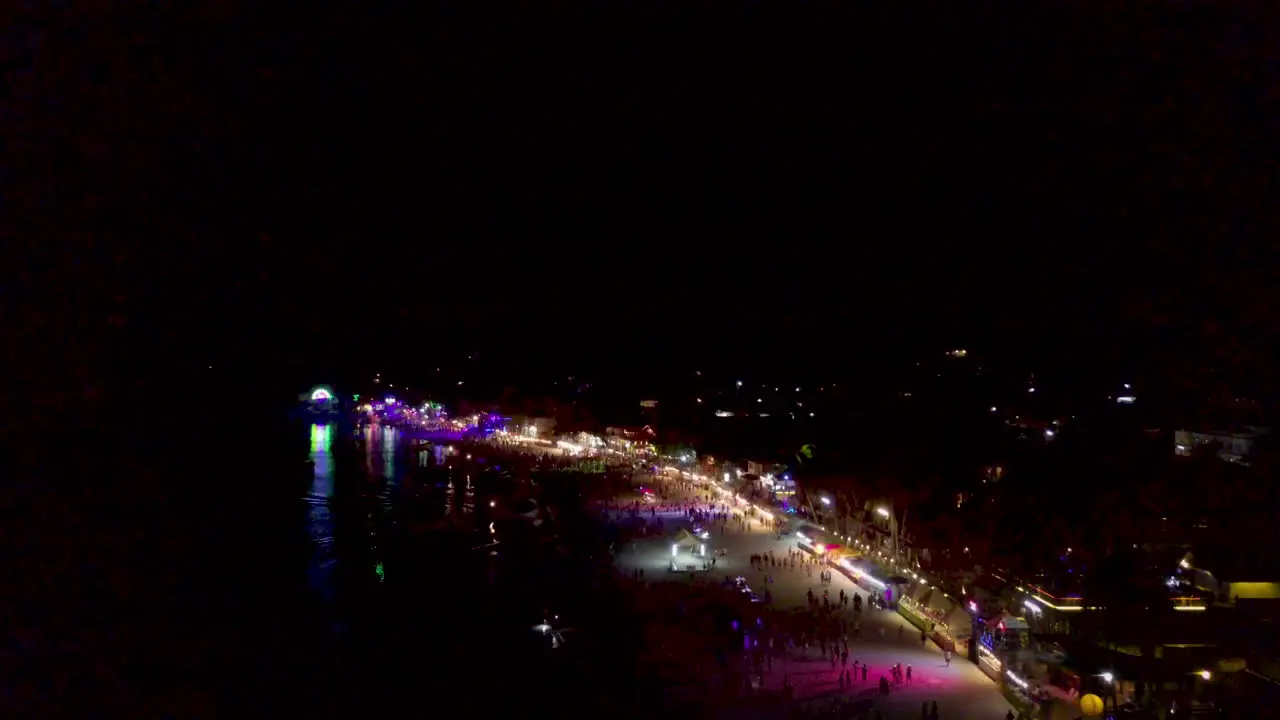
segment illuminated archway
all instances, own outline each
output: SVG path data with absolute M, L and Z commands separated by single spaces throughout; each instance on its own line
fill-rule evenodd
M 311 393 L 310 398 L 312 402 L 323 402 L 331 400 L 333 396 L 332 392 L 327 387 L 315 387 Z

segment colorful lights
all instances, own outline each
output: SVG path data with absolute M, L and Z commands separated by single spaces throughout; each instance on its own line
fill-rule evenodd
M 839 565 L 857 577 L 858 580 L 863 580 L 880 590 L 886 589 L 887 585 L 883 582 L 856 567 L 847 559 L 840 559 Z
M 994 654 L 994 653 L 982 644 L 978 644 L 979 657 L 980 661 L 986 663 L 998 672 L 1003 669 L 1003 664 Z
M 1080 611 L 1084 610 L 1084 606 L 1074 605 L 1068 605 L 1064 606 L 1056 605 L 1035 596 L 1030 596 L 1031 599 L 1051 609 L 1062 611 Z
M 1046 592 L 1032 586 L 1038 592 L 1034 594 L 1028 593 L 1024 605 L 1039 614 L 1039 608 L 1031 604 L 1030 600 L 1042 607 L 1064 612 L 1077 612 L 1085 610 L 1100 610 L 1104 608 L 1092 606 L 1087 607 L 1082 604 L 1058 605 L 1040 596 L 1054 597 Z M 1173 609 L 1179 611 L 1190 611 L 1194 612 L 1207 610 L 1207 606 L 1199 598 L 1191 597 L 1171 598 L 1174 603 Z M 1057 599 L 1061 602 L 1067 602 L 1082 603 L 1082 597 L 1066 597 Z
M 326 453 L 330 451 L 332 435 L 331 429 L 329 425 L 312 424 L 310 432 L 311 446 L 311 453 Z

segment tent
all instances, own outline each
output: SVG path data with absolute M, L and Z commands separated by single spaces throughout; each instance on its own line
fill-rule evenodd
M 970 637 L 972 633 L 970 615 L 961 602 L 954 598 L 947 597 L 943 591 L 918 583 L 907 594 L 915 601 L 919 613 L 934 621 L 946 625 L 952 637 L 957 640 Z
M 692 550 L 695 550 L 701 546 L 702 541 L 695 537 L 688 530 L 682 529 L 676 532 L 672 540 L 673 544 L 679 547 Z

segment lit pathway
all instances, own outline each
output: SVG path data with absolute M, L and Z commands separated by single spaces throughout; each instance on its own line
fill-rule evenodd
M 721 548 L 727 549 L 727 556 L 717 558 L 716 568 L 709 574 L 708 581 L 721 582 L 725 576 L 744 576 L 759 595 L 768 587 L 773 596 L 774 608 L 806 607 L 806 591 L 812 588 L 818 597 L 826 588 L 834 602 L 842 588 L 847 594 L 858 593 L 864 597 L 863 612 L 854 614 L 852 606 L 842 611 L 850 626 L 849 660 L 870 666 L 866 684 L 855 682 L 851 697 L 866 688 L 874 688 L 882 674 L 888 677 L 888 668 L 895 663 L 913 666 L 913 684 L 894 687 L 889 697 L 875 701 L 885 718 L 920 718 L 921 702 L 937 701 L 941 716 L 949 719 L 976 718 L 1003 719 L 1011 708 L 996 684 L 968 659 L 956 656 L 947 668 L 941 650 L 931 641 L 922 647 L 918 630 L 895 611 L 870 610 L 865 601 L 870 590 L 858 586 L 837 571 L 832 571 L 833 581 L 825 587 L 819 581 L 816 567 L 811 578 L 799 565 L 795 569 L 778 567 L 761 572 L 749 566 L 749 555 L 772 551 L 777 559 L 785 558 L 788 550 L 796 548 L 794 536 L 778 537 L 757 523 L 753 531 L 736 531 L 731 521 L 723 534 L 717 529 L 707 541 L 708 553 Z M 836 674 L 828 659 L 819 658 L 817 649 L 810 649 L 811 659 L 794 658 L 774 663 L 773 671 L 765 677 L 766 688 L 781 690 L 784 672 L 790 677 L 797 700 L 836 696 L 840 691 Z M 639 543 L 635 551 L 623 551 L 616 558 L 623 571 L 642 566 L 648 580 L 669 578 L 670 545 L 665 538 Z M 852 636 L 853 620 L 861 620 L 861 634 Z M 679 524 L 664 517 L 668 530 L 673 531 Z M 770 574 L 775 582 L 765 583 Z

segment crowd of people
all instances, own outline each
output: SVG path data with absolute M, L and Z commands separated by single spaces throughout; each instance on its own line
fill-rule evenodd
M 864 662 L 849 643 L 862 637 L 863 613 L 885 609 L 884 599 L 876 593 L 849 592 L 834 585 L 834 572 L 822 558 L 794 547 L 781 552 L 774 549 L 751 553 L 746 559 L 751 571 L 766 588 L 781 580 L 815 585 L 806 589 L 802 607 L 753 606 L 754 620 L 749 618 L 750 636 L 743 653 L 742 699 L 749 702 L 765 702 L 763 695 L 779 694 L 784 716 L 800 718 L 827 716 L 833 712 L 849 717 L 875 717 L 875 699 L 912 687 L 919 680 L 919 671 L 907 662 L 884 663 L 882 650 Z M 732 506 L 717 502 L 701 487 L 684 481 L 660 480 L 653 484 L 659 506 L 667 507 L 679 517 L 716 535 L 762 529 L 762 519 L 749 517 Z M 913 630 L 909 641 L 901 624 L 892 638 L 886 636 L 885 623 L 880 621 L 876 638 L 862 638 L 899 647 L 917 638 Z M 923 720 L 938 717 L 937 701 L 925 701 L 921 713 Z M 643 501 L 620 506 L 618 510 L 641 510 Z M 825 669 L 815 676 L 813 665 L 823 663 Z M 927 637 L 920 632 L 918 641 L 927 645 Z M 945 652 L 944 661 L 949 666 L 950 652 Z M 771 524 L 768 529 L 780 531 L 781 527 Z
M 872 623 L 878 637 L 863 637 L 863 614 L 884 607 L 873 592 L 850 592 L 836 584 L 833 570 L 822 558 L 796 548 L 770 549 L 737 559 L 749 566 L 747 573 L 763 586 L 766 602 L 742 607 L 743 640 L 740 666 L 727 656 L 728 667 L 703 657 L 697 663 L 696 673 L 707 675 L 706 683 L 729 683 L 730 701 L 777 710 L 771 717 L 878 717 L 876 699 L 910 688 L 920 680 L 919 669 L 906 662 L 887 663 L 883 647 L 860 658 L 858 648 L 870 648 L 864 641 L 894 644 L 886 635 L 884 622 Z M 616 470 L 629 474 L 631 491 L 595 503 L 598 516 L 605 522 L 637 528 L 614 552 L 637 551 L 638 544 L 663 535 L 675 527 L 689 527 L 710 542 L 731 535 L 784 531 L 786 518 L 765 518 L 739 503 L 728 502 L 709 487 L 685 479 L 665 475 L 642 463 L 618 461 Z M 696 593 L 719 591 L 730 604 L 737 598 L 728 580 L 742 569 L 740 563 L 719 582 L 708 583 L 681 575 L 676 583 Z M 808 584 L 799 607 L 778 606 L 768 589 L 780 580 L 790 587 Z M 672 584 L 674 577 L 666 572 L 646 578 L 644 567 L 633 563 L 628 575 L 652 596 L 655 588 Z M 566 458 L 552 457 L 541 448 L 503 448 L 534 457 L 544 466 L 570 461 Z M 921 709 L 921 719 L 938 718 L 937 702 L 925 701 Z M 716 551 L 704 561 L 703 571 L 716 569 Z M 900 625 L 895 635 L 898 646 L 906 644 Z

